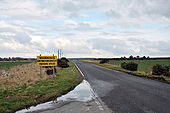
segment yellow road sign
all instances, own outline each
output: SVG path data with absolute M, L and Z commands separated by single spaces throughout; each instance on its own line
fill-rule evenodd
M 40 66 L 57 66 L 57 56 L 37 56 L 37 65 Z

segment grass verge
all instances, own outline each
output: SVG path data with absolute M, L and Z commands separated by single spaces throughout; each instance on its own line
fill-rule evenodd
M 153 75 L 148 73 L 137 71 L 132 71 L 126 70 L 118 66 L 106 63 L 107 64 L 100 64 L 100 63 L 96 61 L 83 60 L 80 62 L 84 62 L 93 64 L 104 67 L 110 69 L 123 72 L 136 76 L 143 77 L 156 80 L 170 84 L 170 77 L 167 77 L 162 75 L 158 76 L 159 75 Z
M 6 89 L 0 90 L 0 111 L 3 112 L 7 113 L 14 112 L 17 110 L 25 108 L 27 108 L 30 106 L 34 105 L 51 100 L 66 93 L 71 90 L 82 81 L 82 79 L 77 69 L 73 63 L 71 62 L 69 63 L 70 67 L 68 68 L 62 69 L 57 72 L 57 76 L 56 78 L 48 79 L 36 82 L 36 83 L 28 85 L 26 85 L 13 89 Z

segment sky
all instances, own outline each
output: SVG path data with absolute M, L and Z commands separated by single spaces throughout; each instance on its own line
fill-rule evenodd
M 0 57 L 35 57 L 40 54 L 45 55 L 50 55 L 54 54 L 57 55 L 57 50 L 62 48 L 63 56 L 71 58 L 88 57 L 118 57 L 125 56 L 127 57 L 131 55 L 135 56 L 168 57 L 170 56 L 170 0 L 0 0 Z

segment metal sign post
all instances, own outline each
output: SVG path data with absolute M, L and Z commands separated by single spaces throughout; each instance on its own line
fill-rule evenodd
M 40 76 L 42 79 L 42 67 L 40 65 Z M 41 54 L 40 55 L 41 57 Z
M 53 66 L 53 79 L 55 76 L 55 69 L 54 71 L 55 66 Z M 54 58 L 54 53 L 53 56 Z

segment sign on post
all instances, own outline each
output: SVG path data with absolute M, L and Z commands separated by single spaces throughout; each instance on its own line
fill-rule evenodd
M 37 56 L 37 65 L 40 66 L 57 66 L 57 56 Z

